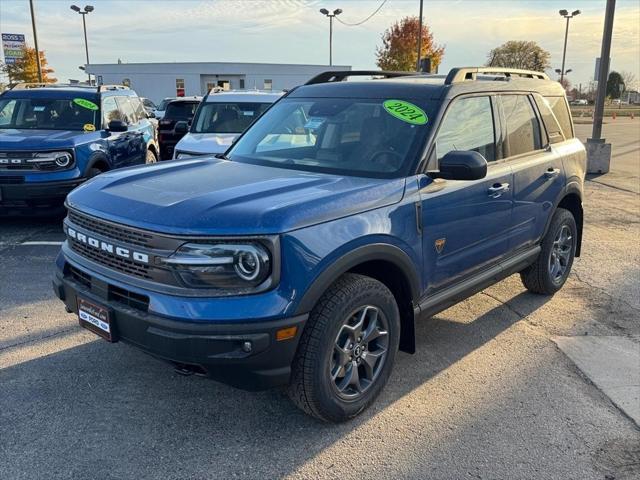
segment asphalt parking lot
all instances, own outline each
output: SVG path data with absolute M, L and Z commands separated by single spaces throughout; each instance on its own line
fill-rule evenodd
M 0 220 L 0 479 L 78 478 L 87 479 L 331 478 L 502 479 L 631 479 L 640 477 L 640 427 L 599 390 L 553 342 L 555 337 L 594 336 L 624 337 L 640 345 L 640 193 L 640 119 L 606 124 L 605 133 L 614 145 L 613 173 L 589 180 L 587 190 L 584 250 L 563 290 L 552 298 L 528 294 L 516 275 L 438 315 L 418 322 L 418 352 L 414 355 L 400 354 L 390 382 L 375 405 L 350 424 L 323 425 L 296 410 L 280 390 L 249 394 L 199 377 L 181 377 L 168 366 L 121 343 L 111 345 L 80 328 L 75 317 L 66 313 L 51 291 L 52 265 L 62 239 L 59 220 Z M 586 139 L 590 126 L 578 125 L 578 136 Z

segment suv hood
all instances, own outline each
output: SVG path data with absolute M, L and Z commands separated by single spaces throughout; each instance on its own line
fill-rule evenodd
M 231 145 L 234 139 L 241 134 L 227 133 L 218 134 L 214 133 L 188 133 L 176 145 L 175 150 L 189 153 L 210 154 L 224 153 Z
M 244 235 L 281 233 L 399 202 L 404 195 L 405 179 L 376 179 L 342 176 L 260 166 L 207 158 L 195 159 L 165 162 L 154 165 L 128 168 L 102 174 L 75 189 L 67 198 L 70 207 L 115 222 L 163 233 L 190 235 Z
M 0 150 L 48 150 L 60 148 L 73 148 L 76 143 L 77 137 L 89 134 L 79 131 L 53 130 L 21 129 L 0 129 Z

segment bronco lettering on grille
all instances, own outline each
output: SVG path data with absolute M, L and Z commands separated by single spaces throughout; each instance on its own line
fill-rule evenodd
M 67 233 L 69 238 L 104 252 L 123 258 L 132 260 L 140 263 L 149 264 L 149 256 L 146 254 L 99 240 L 91 237 L 72 228 L 67 228 Z

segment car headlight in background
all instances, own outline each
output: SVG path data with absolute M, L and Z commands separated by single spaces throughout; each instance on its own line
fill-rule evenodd
M 52 152 L 42 152 L 34 153 L 31 159 L 27 160 L 27 163 L 36 164 L 38 168 L 48 169 L 57 168 L 61 169 L 70 167 L 73 162 L 73 157 L 70 152 L 62 151 L 56 151 Z
M 272 273 L 272 259 L 269 250 L 259 242 L 247 242 L 245 243 L 231 243 L 209 244 L 187 243 L 178 248 L 175 253 L 163 260 L 188 288 L 214 288 L 235 290 L 240 289 L 254 289 L 267 281 Z

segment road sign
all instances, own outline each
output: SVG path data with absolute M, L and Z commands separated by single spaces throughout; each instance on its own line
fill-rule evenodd
M 13 64 L 24 56 L 25 40 L 25 36 L 22 34 L 1 33 L 2 40 L 2 44 L 4 55 L 4 62 L 7 64 Z

